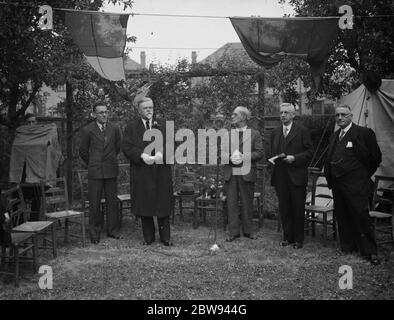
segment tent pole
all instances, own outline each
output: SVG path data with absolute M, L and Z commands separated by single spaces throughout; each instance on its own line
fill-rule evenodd
M 66 84 L 66 142 L 66 164 L 65 173 L 68 189 L 69 202 L 72 203 L 73 199 L 72 188 L 72 183 L 73 179 L 72 174 L 73 165 L 72 164 L 73 154 L 72 149 L 73 151 L 73 122 L 72 101 L 72 97 L 73 93 L 72 84 L 67 79 Z
M 259 130 L 262 136 L 263 144 L 265 140 L 265 123 L 264 119 L 265 113 L 265 103 L 264 84 L 265 80 L 264 73 L 260 72 L 257 76 L 258 88 L 258 108 Z M 258 208 L 258 212 L 259 216 L 258 225 L 260 229 L 263 224 L 264 218 L 263 220 L 264 213 L 263 208 L 264 210 L 265 188 L 265 173 L 266 175 L 265 165 L 263 165 L 262 170 L 262 177 L 261 198 L 261 202 L 260 204 L 261 208 Z M 266 158 L 265 151 L 265 144 L 263 147 L 263 162 Z M 261 211 L 261 216 L 259 215 Z

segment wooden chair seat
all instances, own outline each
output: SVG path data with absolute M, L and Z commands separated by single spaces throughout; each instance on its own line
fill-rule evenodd
M 326 206 L 328 207 L 316 205 L 306 205 L 305 207 L 305 211 L 312 212 L 312 211 L 316 213 L 327 213 L 334 210 L 334 209 L 332 205 Z
M 387 218 L 391 218 L 392 216 L 392 215 L 388 213 L 384 213 L 379 211 L 369 211 L 369 215 L 374 218 L 383 219 Z
M 37 233 L 42 232 L 54 223 L 51 221 L 30 221 L 25 223 L 24 223 L 13 228 L 12 231 L 15 232 L 32 232 Z
M 117 199 L 120 201 L 130 201 L 131 199 L 131 195 L 129 194 L 119 194 L 121 195 L 117 195 Z M 104 200 L 105 202 L 105 199 Z
M 44 216 L 50 219 L 64 219 L 74 217 L 81 216 L 83 213 L 79 211 L 69 210 L 62 210 L 64 211 L 59 211 L 47 213 Z

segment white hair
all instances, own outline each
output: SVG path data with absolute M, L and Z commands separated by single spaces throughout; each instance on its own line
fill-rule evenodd
M 235 111 L 237 110 L 242 114 L 244 119 L 248 121 L 251 117 L 251 113 L 246 107 L 242 106 L 238 106 L 233 110 Z

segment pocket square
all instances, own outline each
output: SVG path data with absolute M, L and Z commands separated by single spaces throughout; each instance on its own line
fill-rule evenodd
M 353 146 L 352 142 L 350 141 L 348 141 L 346 147 L 347 148 L 352 148 Z

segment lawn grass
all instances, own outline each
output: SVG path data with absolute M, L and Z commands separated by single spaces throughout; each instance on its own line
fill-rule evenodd
M 211 221 L 197 229 L 192 228 L 190 214 L 186 213 L 182 222 L 177 215 L 172 231 L 173 247 L 164 247 L 158 241 L 150 246 L 143 246 L 141 226 L 132 217 L 125 217 L 122 230 L 123 240 L 116 240 L 104 237 L 98 245 L 89 244 L 82 249 L 77 241 L 66 245 L 59 245 L 58 258 L 53 260 L 49 253 L 40 253 L 40 263 L 53 267 L 53 290 L 41 290 L 38 286 L 39 275 L 31 275 L 29 269 L 24 270 L 20 288 L 15 288 L 11 279 L 2 279 L 0 283 L 2 287 L 0 299 L 165 299 L 177 300 L 184 299 L 337 299 L 394 299 L 394 254 L 390 247 L 380 252 L 383 262 L 380 266 L 373 266 L 357 255 L 346 255 L 339 252 L 336 241 L 330 241 L 325 247 L 319 235 L 315 238 L 307 237 L 303 249 L 296 250 L 290 247 L 280 247 L 281 234 L 276 231 L 276 220 L 265 219 L 264 226 L 256 232 L 258 239 L 253 240 L 242 238 L 230 243 L 225 241 L 226 234 L 220 225 L 217 234 L 217 243 L 220 247 L 219 251 L 211 252 L 210 247 L 214 242 L 214 234 Z M 340 276 L 338 272 L 340 265 L 350 265 L 353 271 L 353 290 L 340 290 L 338 284 Z

